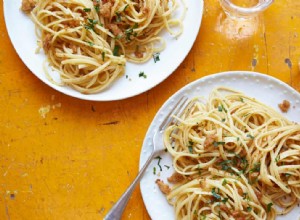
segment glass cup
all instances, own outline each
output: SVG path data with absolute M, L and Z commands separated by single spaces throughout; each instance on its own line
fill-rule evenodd
M 275 0 L 219 0 L 222 7 L 225 13 L 229 16 L 233 18 L 249 18 L 254 17 L 268 8 L 274 1 Z

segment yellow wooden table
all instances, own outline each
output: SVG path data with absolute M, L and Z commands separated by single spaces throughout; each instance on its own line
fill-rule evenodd
M 188 83 L 204 76 L 218 72 L 232 70 L 252 70 L 274 76 L 300 91 L 300 76 L 298 64 L 300 57 L 300 0 L 277 0 L 261 17 L 259 23 L 235 24 L 225 16 L 217 0 L 206 0 L 201 30 L 191 51 L 185 60 L 175 72 L 162 83 L 151 90 L 135 97 L 120 101 L 108 102 L 95 102 L 79 100 L 59 93 L 44 84 L 31 73 L 18 57 L 8 37 L 2 12 L 0 18 L 0 127 L 0 219 L 102 219 L 137 174 L 141 146 L 146 132 L 156 112 L 169 96 Z M 144 206 L 139 188 L 134 191 L 122 219 L 150 219 Z M 44 108 L 49 109 L 44 115 L 39 111 Z M 3 1 L 0 6 L 3 12 Z

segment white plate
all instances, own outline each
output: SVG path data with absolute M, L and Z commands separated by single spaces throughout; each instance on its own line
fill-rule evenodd
M 242 72 L 230 72 L 220 73 L 205 77 L 189 84 L 184 87 L 168 99 L 158 112 L 155 117 L 149 128 L 144 141 L 140 157 L 140 168 L 142 167 L 152 150 L 152 139 L 154 132 L 168 113 L 172 107 L 178 100 L 181 96 L 186 95 L 189 97 L 201 96 L 208 97 L 208 95 L 212 89 L 218 86 L 226 86 L 242 92 L 249 96 L 254 97 L 258 100 L 272 107 L 280 112 L 278 105 L 280 103 L 285 99 L 291 101 L 291 107 L 287 114 L 283 114 L 289 119 L 296 122 L 300 122 L 300 94 L 295 90 L 286 84 L 272 77 L 258 73 L 250 72 Z M 160 168 L 157 166 L 158 160 L 156 159 L 151 163 L 141 181 L 140 186 L 143 199 L 149 214 L 153 220 L 174 220 L 174 208 L 168 204 L 166 198 L 160 191 L 155 183 L 155 179 L 159 178 L 167 182 L 167 178 L 175 171 L 172 167 L 171 156 L 167 153 L 162 153 L 161 155 L 162 159 L 160 163 L 162 167 L 162 172 L 158 172 Z M 298 219 L 300 215 L 300 208 L 296 207 L 292 212 L 285 216 L 276 218 L 279 220 L 288 219 Z M 153 168 L 156 167 L 156 175 L 153 174 Z M 165 165 L 170 166 L 170 169 L 164 166 Z
M 144 92 L 150 89 L 160 83 L 165 79 L 177 68 L 187 55 L 191 48 L 195 40 L 199 30 L 202 18 L 203 10 L 203 0 L 186 0 L 187 12 L 183 23 L 184 27 L 183 34 L 176 39 L 167 33 L 161 34 L 166 41 L 167 45 L 165 50 L 160 53 L 160 61 L 155 63 L 153 59 L 144 64 L 138 64 L 126 63 L 126 73 L 114 82 L 111 87 L 102 92 L 96 94 L 86 95 L 80 93 L 68 87 L 57 86 L 48 81 L 43 70 L 42 64 L 46 58 L 43 51 L 38 54 L 34 54 L 37 47 L 36 38 L 34 30 L 34 25 L 30 18 L 20 10 L 21 0 L 4 0 L 4 13 L 6 25 L 9 35 L 13 45 L 20 57 L 30 70 L 41 80 L 53 88 L 67 95 L 87 100 L 101 101 L 118 100 L 134 96 Z M 147 78 L 139 77 L 141 70 L 147 75 Z M 181 6 L 176 15 L 180 15 L 183 9 L 181 0 L 180 2 Z M 60 79 L 57 75 L 54 79 Z

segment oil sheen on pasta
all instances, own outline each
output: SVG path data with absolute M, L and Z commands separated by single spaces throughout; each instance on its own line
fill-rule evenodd
M 300 125 L 288 120 L 275 110 L 258 101 L 239 92 L 226 88 L 220 87 L 213 90 L 207 100 L 196 98 L 191 101 L 184 114 L 178 118 L 179 123 L 170 126 L 165 130 L 164 143 L 168 151 L 172 155 L 173 165 L 177 175 L 182 175 L 181 181 L 177 182 L 166 195 L 168 202 L 174 206 L 176 219 L 220 219 L 273 220 L 278 215 L 286 214 L 296 206 L 300 197 Z

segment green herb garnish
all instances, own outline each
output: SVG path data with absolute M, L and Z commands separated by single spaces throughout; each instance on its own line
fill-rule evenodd
M 91 10 L 91 8 L 84 8 L 83 10 L 86 12 L 90 12 Z
M 220 200 L 221 198 L 221 196 L 220 195 L 216 193 L 215 189 L 214 187 L 211 191 L 212 194 L 214 198 L 217 198 L 215 199 Z
M 160 162 L 162 158 L 159 156 L 158 156 L 154 158 L 158 160 L 157 166 L 158 165 L 160 169 L 161 172 L 162 170 L 162 166 L 161 168 Z
M 225 145 L 225 142 L 219 141 L 221 142 L 214 141 L 213 143 L 214 147 L 218 147 L 218 145 Z
M 189 143 L 188 148 L 190 153 L 193 154 L 193 146 L 194 142 L 193 141 L 189 141 Z
M 105 59 L 105 52 L 102 52 L 101 56 L 102 54 L 102 61 L 106 60 Z
M 114 13 L 116 14 L 116 22 L 121 22 L 122 20 L 121 15 L 122 14 L 118 12 Z
M 160 62 L 160 56 L 159 58 L 160 54 L 161 53 L 154 53 L 153 55 L 154 63 L 158 62 L 159 60 Z
M 147 78 L 147 76 L 142 70 L 139 74 L 139 77 Z
M 268 203 L 267 206 L 267 212 L 270 212 L 271 210 L 271 206 L 272 208 L 273 203 Z
M 120 45 L 119 47 L 117 44 L 114 48 L 113 53 L 114 56 L 119 56 Z
M 247 134 L 247 137 L 251 138 L 253 141 L 254 138 L 255 137 L 250 134 Z
M 255 172 L 259 172 L 260 170 L 260 163 L 254 163 L 254 167 L 248 172 L 252 173 Z

